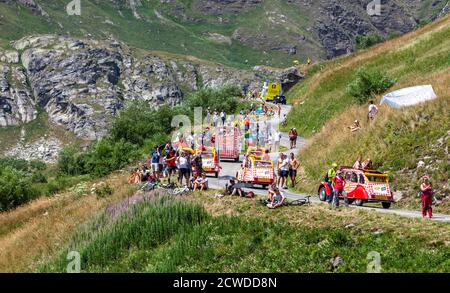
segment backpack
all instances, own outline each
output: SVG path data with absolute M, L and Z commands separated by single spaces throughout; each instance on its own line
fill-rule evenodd
M 247 192 L 245 196 L 247 198 L 252 198 L 256 195 L 251 191 L 249 192 Z

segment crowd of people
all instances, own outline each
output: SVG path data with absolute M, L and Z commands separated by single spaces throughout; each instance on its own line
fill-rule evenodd
M 202 153 L 195 153 L 191 150 L 187 148 L 175 148 L 170 142 L 162 146 L 156 146 L 152 152 L 149 161 L 140 163 L 138 168 L 133 171 L 129 178 L 129 183 L 136 183 L 149 181 L 152 182 L 164 179 L 170 184 L 174 176 L 178 176 L 176 180 L 181 187 L 183 185 L 195 190 L 208 190 L 208 180 L 202 166 Z

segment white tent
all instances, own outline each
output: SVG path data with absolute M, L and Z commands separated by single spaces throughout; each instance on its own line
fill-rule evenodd
M 431 85 L 422 85 L 413 87 L 405 88 L 389 93 L 383 96 L 380 102 L 380 105 L 384 103 L 388 104 L 392 107 L 397 109 L 400 108 L 414 105 L 430 100 L 434 99 L 437 97 Z

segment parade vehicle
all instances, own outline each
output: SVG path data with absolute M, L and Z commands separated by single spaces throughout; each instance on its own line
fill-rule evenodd
M 196 155 L 201 155 L 202 161 L 202 167 L 203 171 L 207 174 L 214 174 L 214 178 L 218 178 L 220 170 L 219 160 L 218 155 L 215 148 L 211 147 L 199 146 L 196 151 Z
M 261 159 L 263 156 L 265 154 L 266 150 L 265 148 L 261 148 L 253 146 L 249 146 L 246 153 L 247 157 L 253 157 L 257 159 Z
M 216 136 L 217 138 L 217 144 L 219 152 L 219 159 L 222 160 L 226 159 L 227 160 L 234 160 L 235 162 L 239 162 L 240 154 L 240 144 L 239 146 L 240 138 L 240 131 L 239 127 L 233 127 L 229 126 L 231 127 L 226 127 L 218 128 Z
M 277 95 L 274 100 L 274 103 L 277 104 L 281 104 L 286 105 L 286 97 L 283 95 Z
M 266 84 L 265 82 L 263 90 L 263 94 L 262 99 L 265 101 L 274 101 L 275 97 L 281 94 L 281 85 L 278 83 L 270 83 Z
M 241 169 L 237 172 L 236 176 L 239 182 L 245 183 L 249 183 L 255 185 L 261 185 L 265 188 L 270 185 L 274 183 L 275 177 L 274 170 L 274 166 L 272 161 L 264 161 L 257 158 L 253 156 L 248 156 L 245 160 L 242 165 Z
M 388 209 L 394 200 L 392 191 L 390 187 L 388 174 L 374 170 L 358 169 L 343 166 L 339 168 L 343 173 L 346 183 L 343 191 L 346 193 L 349 203 L 354 203 L 361 207 L 364 203 L 371 202 L 381 203 L 383 208 Z M 317 191 L 321 201 L 325 201 L 330 194 L 330 189 L 328 184 L 322 181 Z

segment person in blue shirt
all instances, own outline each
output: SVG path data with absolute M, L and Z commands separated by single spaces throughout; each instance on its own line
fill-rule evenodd
M 154 178 L 158 178 L 158 170 L 160 159 L 160 153 L 158 147 L 155 147 L 155 148 L 151 156 L 151 165 L 152 173 L 154 177 Z

